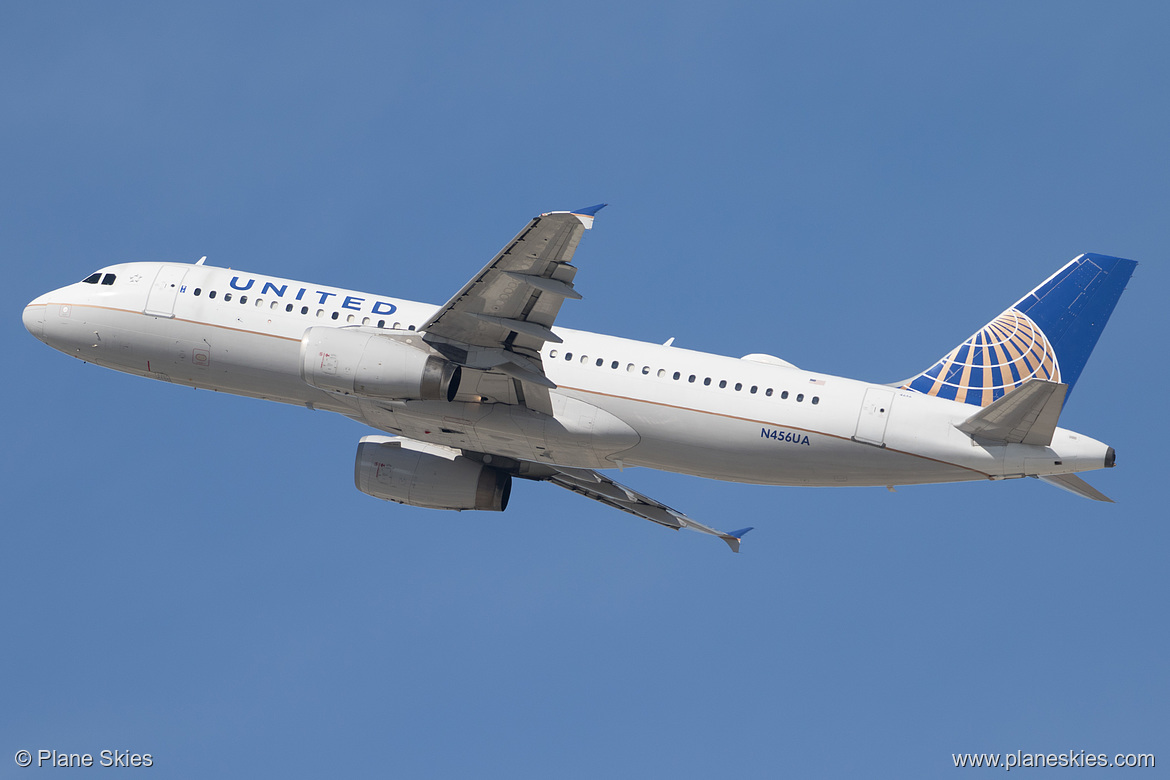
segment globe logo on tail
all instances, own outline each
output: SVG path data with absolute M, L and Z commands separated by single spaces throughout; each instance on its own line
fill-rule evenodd
M 1039 326 L 1023 312 L 1010 308 L 952 351 L 935 365 L 912 380 L 905 387 L 925 394 L 985 407 L 1031 378 L 1060 382 L 1060 368 L 1053 346 Z

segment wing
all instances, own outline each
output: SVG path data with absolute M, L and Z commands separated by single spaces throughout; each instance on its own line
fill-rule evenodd
M 548 467 L 548 474 L 542 476 L 530 475 L 525 478 L 544 480 L 565 488 L 607 505 L 673 529 L 688 528 L 724 539 L 733 552 L 738 553 L 742 536 L 753 528 L 745 528 L 727 533 L 713 529 L 696 521 L 682 513 L 610 479 L 597 471 L 562 467 Z
M 551 329 L 564 298 L 581 299 L 572 284 L 577 269 L 569 264 L 584 230 L 591 228 L 594 216 L 605 204 L 570 212 L 553 212 L 536 217 L 420 329 L 429 344 L 465 369 L 461 391 L 508 403 L 518 403 L 550 415 L 552 411 L 548 390 L 556 386 L 545 376 L 540 355 L 545 342 L 561 342 Z

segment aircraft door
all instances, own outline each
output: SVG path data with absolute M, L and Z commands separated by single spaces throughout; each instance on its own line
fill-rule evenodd
M 188 269 L 181 266 L 162 266 L 156 276 L 154 283 L 149 292 L 144 312 L 149 315 L 170 318 L 174 316 L 174 306 L 181 283 Z
M 871 387 L 866 390 L 853 440 L 885 448 L 884 438 L 895 393 L 893 389 L 875 387 Z

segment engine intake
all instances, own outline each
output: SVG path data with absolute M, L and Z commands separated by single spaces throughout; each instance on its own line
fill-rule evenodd
M 359 490 L 376 498 L 419 507 L 440 509 L 504 511 L 509 501 L 512 475 L 460 455 L 448 458 L 449 450 L 397 437 L 367 436 L 360 441 L 355 462 L 355 483 Z
M 429 353 L 423 348 L 386 334 L 350 328 L 312 327 L 305 332 L 301 345 L 301 376 L 308 385 L 324 390 L 367 397 L 397 400 L 440 400 L 453 401 L 458 391 L 461 375 L 459 366 Z

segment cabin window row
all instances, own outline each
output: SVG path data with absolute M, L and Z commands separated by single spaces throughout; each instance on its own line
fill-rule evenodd
M 379 328 L 387 328 L 387 320 L 379 319 L 375 324 L 369 316 L 361 317 L 360 323 L 356 314 L 348 314 L 345 321 L 352 324 L 369 325 L 373 324 Z M 331 311 L 317 307 L 315 313 L 316 318 L 323 318 L 329 313 L 331 320 L 340 320 L 340 311 Z M 302 305 L 299 309 L 300 315 L 307 315 L 314 309 L 310 306 Z M 265 303 L 264 298 L 253 298 L 255 308 L 263 308 Z M 247 305 L 250 296 L 240 295 L 236 300 L 242 305 Z M 296 307 L 293 303 L 284 304 L 284 312 L 293 313 Z M 234 293 L 229 292 L 222 295 L 223 302 L 232 302 Z M 280 301 L 271 301 L 269 305 L 270 310 L 280 310 Z M 403 324 L 399 321 L 395 321 L 389 326 L 393 329 L 401 329 Z M 211 290 L 207 292 L 208 299 L 215 299 L 217 295 L 217 290 Z M 195 287 L 193 293 L 197 298 L 204 293 L 201 288 Z M 410 325 L 406 328 L 412 332 L 416 329 L 414 325 Z
M 677 371 L 672 372 L 660 367 L 655 373 L 650 366 L 644 365 L 639 370 L 642 375 L 649 376 L 652 372 L 662 379 L 670 378 L 675 381 L 683 381 L 684 373 Z M 702 377 L 702 384 L 709 387 L 714 384 L 720 389 L 726 389 L 730 386 L 737 392 L 743 391 L 745 386 L 742 382 L 729 383 L 727 379 L 714 380 L 710 377 Z M 577 358 L 581 364 L 588 365 L 591 361 L 595 367 L 603 367 L 607 361 L 603 358 L 597 358 L 593 361 L 586 355 L 581 355 Z M 629 373 L 637 373 L 639 368 L 635 363 L 626 363 L 625 370 Z M 690 374 L 685 376 L 688 383 L 695 384 L 700 380 L 697 374 Z M 789 390 L 783 390 L 779 392 L 779 399 L 786 400 L 791 396 Z M 562 358 L 570 363 L 574 360 L 574 353 L 566 352 Z M 760 390 L 759 385 L 751 385 L 748 390 L 749 394 L 757 394 Z M 612 370 L 621 368 L 621 361 L 614 360 L 609 363 Z M 776 391 L 770 387 L 763 390 L 766 397 L 772 397 Z M 804 393 L 795 393 L 796 402 L 803 402 L 806 397 Z M 549 353 L 550 358 L 558 358 L 559 350 L 553 349 Z M 819 396 L 813 396 L 810 400 L 813 405 L 819 404 Z

